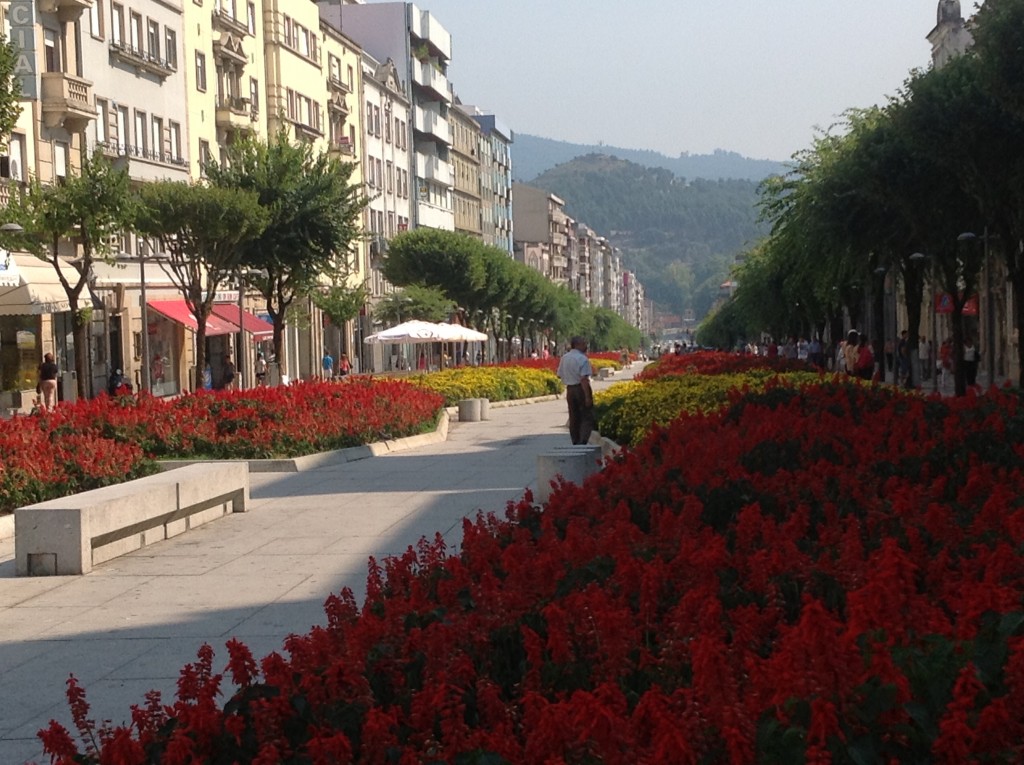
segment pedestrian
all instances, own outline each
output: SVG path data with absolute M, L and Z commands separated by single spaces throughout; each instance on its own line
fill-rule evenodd
M 897 353 L 896 357 L 897 365 L 897 373 L 894 379 L 894 383 L 898 383 L 903 382 L 910 377 L 910 353 L 908 331 L 902 330 L 897 346 Z
M 347 376 L 351 371 L 351 364 L 346 353 L 342 352 L 340 355 L 338 365 L 338 372 L 339 376 Z
M 40 397 L 40 409 L 44 411 L 55 409 L 57 402 L 57 378 L 59 374 L 59 370 L 52 353 L 47 352 L 42 363 L 38 366 L 38 374 L 37 393 Z
M 579 335 L 570 340 L 570 350 L 561 357 L 557 371 L 558 376 L 566 387 L 566 395 L 569 417 L 569 428 L 571 441 L 573 445 L 588 444 L 594 426 L 593 415 L 593 394 L 590 381 L 594 371 L 586 354 L 588 346 L 587 340 Z
M 334 360 L 329 351 L 325 349 L 322 360 L 322 376 L 324 380 L 332 380 L 334 373 Z
M 980 355 L 972 338 L 969 337 L 965 340 L 963 350 L 964 370 L 964 374 L 967 386 L 972 387 L 976 386 L 977 382 L 977 377 Z
M 875 370 L 875 359 L 868 340 L 866 337 L 860 336 L 856 347 L 857 353 L 857 360 L 855 366 L 856 376 L 864 380 L 872 381 Z
M 254 374 L 258 387 L 263 387 L 266 385 L 267 363 L 263 352 L 258 352 L 254 367 Z
M 236 369 L 232 361 L 230 353 L 226 353 L 224 359 L 222 373 L 222 389 L 231 389 L 235 387 Z
M 859 338 L 859 334 L 856 330 L 852 329 L 848 333 L 846 342 L 843 347 L 844 365 L 845 370 L 848 375 L 856 375 L 858 371 L 858 363 L 859 351 L 858 346 Z

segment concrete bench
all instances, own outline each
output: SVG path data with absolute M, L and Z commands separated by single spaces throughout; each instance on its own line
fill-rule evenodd
M 95 565 L 178 534 L 231 512 L 245 512 L 249 501 L 249 476 L 247 462 L 196 463 L 147 477 L 15 509 L 15 554 L 17 575 L 28 576 L 86 574 Z
M 602 458 L 602 445 L 588 445 L 557 446 L 537 456 L 538 474 L 537 488 L 533 495 L 538 504 L 546 504 L 553 491 L 552 484 L 561 481 L 580 485 L 590 476 L 600 471 Z

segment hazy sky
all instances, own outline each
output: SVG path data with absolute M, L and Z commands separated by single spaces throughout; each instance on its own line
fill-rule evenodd
M 451 81 L 462 101 L 495 113 L 514 131 L 581 143 L 603 143 L 630 148 L 652 149 L 673 156 L 681 152 L 708 153 L 720 147 L 754 158 L 782 160 L 811 145 L 815 127 L 828 127 L 845 109 L 882 103 L 897 91 L 913 67 L 928 68 L 931 48 L 925 37 L 935 24 L 938 0 L 414 0 L 421 9 L 429 10 L 452 35 Z M 964 15 L 973 13 L 974 0 L 963 0 Z

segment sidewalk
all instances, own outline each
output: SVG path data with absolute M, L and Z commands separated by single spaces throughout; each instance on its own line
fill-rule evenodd
M 251 474 L 251 511 L 227 517 L 97 567 L 91 574 L 78 577 L 15 578 L 13 539 L 0 544 L 0 763 L 46 762 L 35 734 L 53 719 L 72 727 L 63 690 L 71 673 L 85 686 L 93 720 L 127 721 L 131 704 L 143 704 L 146 691 L 159 690 L 172 701 L 180 668 L 193 660 L 204 641 L 214 647 L 216 669 L 226 666 L 225 642 L 232 636 L 247 644 L 258 658 L 281 648 L 284 638 L 324 623 L 322 605 L 326 597 L 348 585 L 362 601 L 368 558 L 400 553 L 423 537 L 441 532 L 452 549 L 460 543 L 462 518 L 475 516 L 478 509 L 503 514 L 507 502 L 536 486 L 536 455 L 568 441 L 566 405 L 562 397 L 525 405 L 491 406 L 489 421 L 451 424 L 447 441 L 350 463 L 289 474 Z M 627 372 L 594 384 L 596 391 L 632 375 Z

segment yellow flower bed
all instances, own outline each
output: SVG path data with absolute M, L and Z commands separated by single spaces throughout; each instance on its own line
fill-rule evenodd
M 463 367 L 418 375 L 408 378 L 411 382 L 436 392 L 444 397 L 446 406 L 452 406 L 462 399 L 473 398 L 486 398 L 492 401 L 502 401 L 528 398 L 560 393 L 565 389 L 555 374 L 547 370 L 513 367 L 486 366 L 482 367 Z
M 621 370 L 622 366 L 621 362 L 600 358 L 591 358 L 590 360 L 592 368 L 596 376 L 599 372 L 601 368 L 609 368 L 613 370 Z
M 796 385 L 820 381 L 819 373 L 803 372 L 780 375 L 770 370 L 753 370 L 742 374 L 669 376 L 645 382 L 634 381 L 621 383 L 595 395 L 595 414 L 599 433 L 621 444 L 636 444 L 647 434 L 653 425 L 667 425 L 684 412 L 695 413 L 715 411 L 727 403 L 729 391 L 739 389 L 763 390 L 768 380 L 779 378 Z

